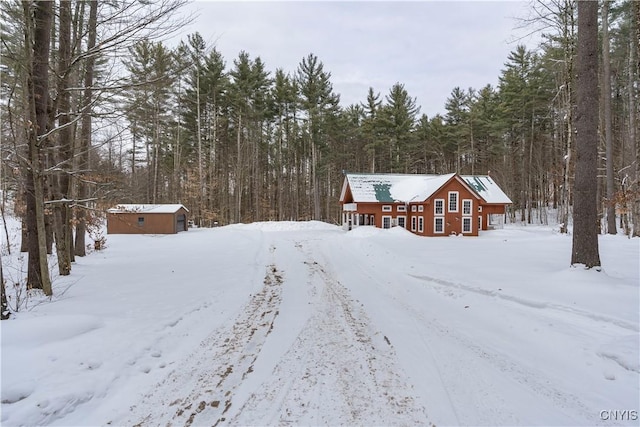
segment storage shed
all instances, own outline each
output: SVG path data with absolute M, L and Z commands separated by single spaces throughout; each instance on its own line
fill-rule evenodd
M 178 232 L 188 230 L 188 211 L 182 204 L 121 204 L 107 210 L 107 234 L 174 234 Z

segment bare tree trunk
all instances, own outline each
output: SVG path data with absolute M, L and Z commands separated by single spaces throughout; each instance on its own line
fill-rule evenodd
M 203 214 L 202 210 L 205 192 L 205 187 L 203 179 L 203 159 L 202 150 L 201 119 L 200 85 L 200 58 L 198 58 L 196 81 L 196 111 L 197 115 L 196 119 L 197 131 L 196 129 L 198 157 L 198 176 L 200 192 L 198 199 L 198 204 L 197 209 L 200 227 L 202 224 L 202 220 Z
M 569 213 L 569 208 L 571 196 L 570 189 L 570 172 L 572 148 L 573 131 L 572 126 L 573 121 L 572 116 L 572 109 L 570 104 L 570 100 L 568 100 L 567 113 L 568 116 L 567 121 L 567 149 L 564 161 L 564 171 L 561 204 L 561 233 L 568 233 Z M 570 99 L 570 90 L 568 96 Z
M 637 86 L 634 84 L 640 76 L 640 2 L 633 2 L 632 24 L 630 27 L 635 28 L 635 39 L 631 36 L 630 45 L 629 72 L 629 134 L 631 143 L 635 152 L 635 158 L 633 171 L 634 183 L 631 190 L 635 190 L 636 196 L 632 198 L 631 205 L 633 228 L 632 237 L 640 237 L 640 141 L 638 141 L 638 123 L 637 119 L 638 97 Z
M 10 310 L 9 312 L 6 294 L 5 283 L 2 266 L 1 253 L 0 255 L 0 285 L 1 289 L 0 300 L 0 320 L 5 320 L 9 319 L 10 315 Z
M 241 133 L 242 116 L 238 116 L 238 121 L 237 138 L 236 142 L 237 146 L 237 159 L 235 175 L 235 183 L 234 187 L 236 208 L 235 221 L 240 223 L 242 220 L 241 210 L 242 204 L 242 185 L 243 187 L 242 165 Z
M 91 147 L 92 121 L 91 115 L 93 92 L 92 92 L 94 68 L 94 55 L 89 55 L 86 60 L 86 65 L 84 79 L 84 88 L 82 118 L 79 153 L 79 166 L 82 172 L 80 176 L 82 177 L 90 167 L 89 162 L 89 152 Z M 86 256 L 86 244 L 85 240 L 86 228 L 86 200 L 89 194 L 88 190 L 88 186 L 85 179 L 81 178 L 78 184 L 78 196 L 81 201 L 76 214 L 77 222 L 75 240 L 75 255 L 80 256 Z M 97 0 L 91 0 L 88 25 L 88 31 L 87 50 L 92 50 L 96 43 L 97 9 Z
M 609 0 L 603 1 L 602 16 L 603 26 L 602 30 L 603 40 L 602 48 L 603 54 L 602 63 L 603 61 L 603 100 L 606 153 L 606 209 L 607 233 L 617 235 L 615 215 L 614 161 L 613 150 L 612 120 L 611 103 L 611 73 L 610 54 L 609 31 Z
M 577 150 L 574 195 L 574 222 L 571 264 L 583 264 L 588 268 L 600 266 L 598 242 L 597 206 L 598 202 L 596 197 L 597 187 L 598 105 L 598 52 L 597 48 L 598 34 L 597 22 L 598 14 L 598 2 L 582 0 L 577 2 L 578 6 L 577 88 L 576 145 Z
M 29 165 L 25 187 L 26 189 L 28 241 L 29 254 L 27 283 L 29 287 L 41 289 L 47 296 L 52 294 L 51 283 L 48 270 L 44 215 L 44 190 L 42 168 L 42 154 L 41 149 L 45 141 L 41 136 L 46 134 L 48 118 L 47 110 L 48 104 L 48 69 L 52 12 L 52 3 L 48 1 L 35 1 L 35 7 L 33 35 L 32 40 L 30 2 L 23 2 L 25 20 L 27 24 L 25 44 L 29 55 L 30 69 L 27 75 L 27 87 L 29 103 L 29 116 L 31 125 L 28 129 Z
M 72 131 L 69 118 L 70 96 L 68 88 L 71 48 L 71 3 L 67 0 L 61 0 L 59 10 L 60 11 L 58 65 L 58 95 L 57 104 L 59 117 L 58 121 L 60 129 L 58 134 L 57 165 L 60 170 L 53 179 L 54 198 L 58 199 L 53 207 L 54 217 L 54 228 L 59 274 L 63 276 L 71 273 L 71 246 L 69 204 L 63 200 L 68 199 L 70 187 L 69 171 L 72 158 L 71 148 Z
M 159 193 L 158 189 L 159 159 L 160 135 L 160 114 L 159 101 L 157 98 L 154 103 L 154 121 L 155 125 L 154 140 L 153 156 L 152 171 L 153 174 L 152 179 L 152 196 L 151 203 L 156 204 Z M 202 181 L 199 185 L 203 186 Z
M 312 136 L 311 142 L 312 156 L 312 163 L 311 167 L 313 200 L 313 215 L 312 219 L 317 220 L 321 220 L 320 194 L 318 174 L 317 175 L 318 155 L 317 148 Z

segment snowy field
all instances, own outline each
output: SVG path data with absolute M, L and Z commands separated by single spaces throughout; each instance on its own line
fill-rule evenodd
M 10 320 L 1 322 L 2 358 L 2 425 L 200 426 L 225 425 L 639 425 L 639 240 L 616 236 L 600 236 L 601 272 L 569 267 L 571 238 L 548 227 L 510 226 L 473 237 L 420 238 L 401 229 L 381 230 L 365 227 L 349 232 L 320 222 L 286 222 L 227 226 L 215 229 L 195 229 L 175 235 L 108 235 L 106 249 L 77 260 L 70 277 L 55 279 L 52 301 L 33 295 Z M 6 276 L 16 277 L 21 267 L 15 248 L 11 257 L 2 252 Z

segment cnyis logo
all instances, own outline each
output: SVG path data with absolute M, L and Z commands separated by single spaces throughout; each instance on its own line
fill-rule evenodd
M 600 413 L 600 419 L 606 421 L 633 421 L 638 420 L 638 410 L 601 410 Z

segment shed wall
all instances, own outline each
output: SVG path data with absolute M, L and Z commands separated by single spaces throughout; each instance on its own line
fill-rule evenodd
M 184 225 L 187 223 L 186 216 L 188 212 L 184 209 L 180 209 L 175 213 L 149 213 L 141 212 L 107 213 L 107 230 L 108 234 L 174 234 L 178 232 L 187 230 L 186 226 L 181 230 L 177 230 L 178 218 L 181 215 L 185 215 Z M 138 220 L 142 218 L 142 223 Z

